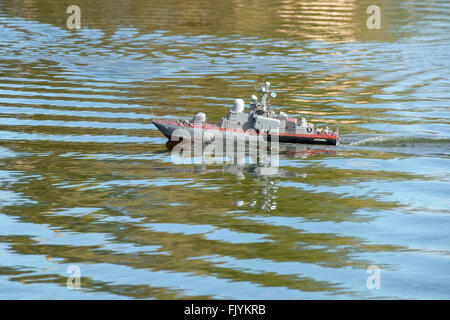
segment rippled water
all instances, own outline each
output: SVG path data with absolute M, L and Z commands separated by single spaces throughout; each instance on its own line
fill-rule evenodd
M 233 299 L 450 298 L 450 169 L 450 117 L 449 100 L 450 4 L 446 1 L 377 1 L 381 7 L 382 30 L 366 29 L 368 1 L 266 1 L 78 1 L 82 17 L 81 30 L 66 29 L 66 3 L 58 1 L 5 1 L 0 4 L 0 297 L 41 299 L 114 298 L 229 298 Z M 273 103 L 278 111 L 300 113 L 318 125 L 340 126 L 341 144 L 337 147 L 285 146 L 281 151 L 279 172 L 266 171 L 257 165 L 177 164 L 172 161 L 163 137 L 150 121 L 155 117 L 185 117 L 203 110 L 210 121 L 219 121 L 236 97 L 248 98 L 257 83 L 269 79 L 279 94 Z M 77 265 L 81 271 L 81 291 L 66 288 L 68 266 Z M 378 265 L 381 271 L 381 289 L 368 290 L 366 283 L 369 265 Z

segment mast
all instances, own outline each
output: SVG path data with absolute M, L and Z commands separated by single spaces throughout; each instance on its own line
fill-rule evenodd
M 261 93 L 262 91 L 261 100 L 261 104 L 263 108 L 263 110 L 270 112 L 271 110 L 270 105 L 267 101 L 269 93 L 270 93 L 270 96 L 275 98 L 276 96 L 275 92 L 271 90 L 270 89 L 270 82 L 265 82 L 264 86 L 261 87 Z

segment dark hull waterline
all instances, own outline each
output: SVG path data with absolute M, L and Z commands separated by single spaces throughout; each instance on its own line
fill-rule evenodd
M 172 134 L 178 129 L 184 129 L 188 131 L 198 130 L 199 129 L 204 132 L 208 131 L 211 132 L 219 132 L 222 134 L 231 134 L 235 136 L 250 134 L 241 130 L 232 130 L 221 128 L 216 125 L 211 124 L 207 124 L 200 126 L 185 125 L 177 121 L 162 119 L 164 120 L 152 120 L 153 124 L 169 139 L 172 139 Z M 307 134 L 290 134 L 280 133 L 277 134 L 278 142 L 283 143 L 317 144 L 322 145 L 337 145 L 339 140 L 339 136 L 335 135 L 319 134 L 315 133 Z M 272 135 L 264 133 L 249 133 L 252 135 L 257 136 L 259 135 L 268 141 L 272 141 Z M 177 136 L 175 140 L 179 140 Z

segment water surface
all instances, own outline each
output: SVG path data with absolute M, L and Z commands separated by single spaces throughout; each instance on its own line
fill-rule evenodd
M 4 1 L 0 4 L 0 298 L 50 299 L 133 298 L 160 299 L 336 299 L 355 298 L 448 299 L 450 295 L 450 199 L 450 84 L 448 79 L 450 43 L 450 5 L 445 1 L 381 1 L 382 30 L 366 29 L 368 1 L 238 1 L 78 1 L 82 16 L 81 30 L 67 30 L 65 1 Z M 279 94 L 272 102 L 277 111 L 302 115 L 318 125 L 339 126 L 342 137 L 338 147 L 288 146 L 281 149 L 279 171 L 266 170 L 257 164 L 174 164 L 162 135 L 151 122 L 154 117 L 178 118 L 204 111 L 210 121 L 219 121 L 236 98 L 248 99 L 257 84 L 269 80 Z M 78 265 L 82 274 L 80 291 L 66 288 L 68 266 Z M 381 289 L 368 290 L 366 267 L 376 264 L 381 270 Z

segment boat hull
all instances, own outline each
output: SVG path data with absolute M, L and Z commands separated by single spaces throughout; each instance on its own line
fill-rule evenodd
M 337 145 L 339 142 L 339 138 L 338 134 L 334 135 L 326 134 L 295 134 L 281 133 L 277 134 L 259 133 L 234 129 L 221 128 L 217 125 L 209 124 L 199 125 L 185 124 L 180 121 L 162 119 L 152 121 L 155 126 L 169 139 L 177 141 L 181 137 L 176 132 L 177 129 L 183 129 L 187 136 L 193 139 L 199 139 L 208 140 L 211 136 L 211 134 L 216 135 L 218 134 L 225 138 L 225 136 L 238 137 L 262 137 L 268 141 L 278 138 L 278 142 L 285 143 L 317 144 L 324 145 Z M 182 135 L 184 139 L 186 136 Z M 176 137 L 173 137 L 174 133 Z

